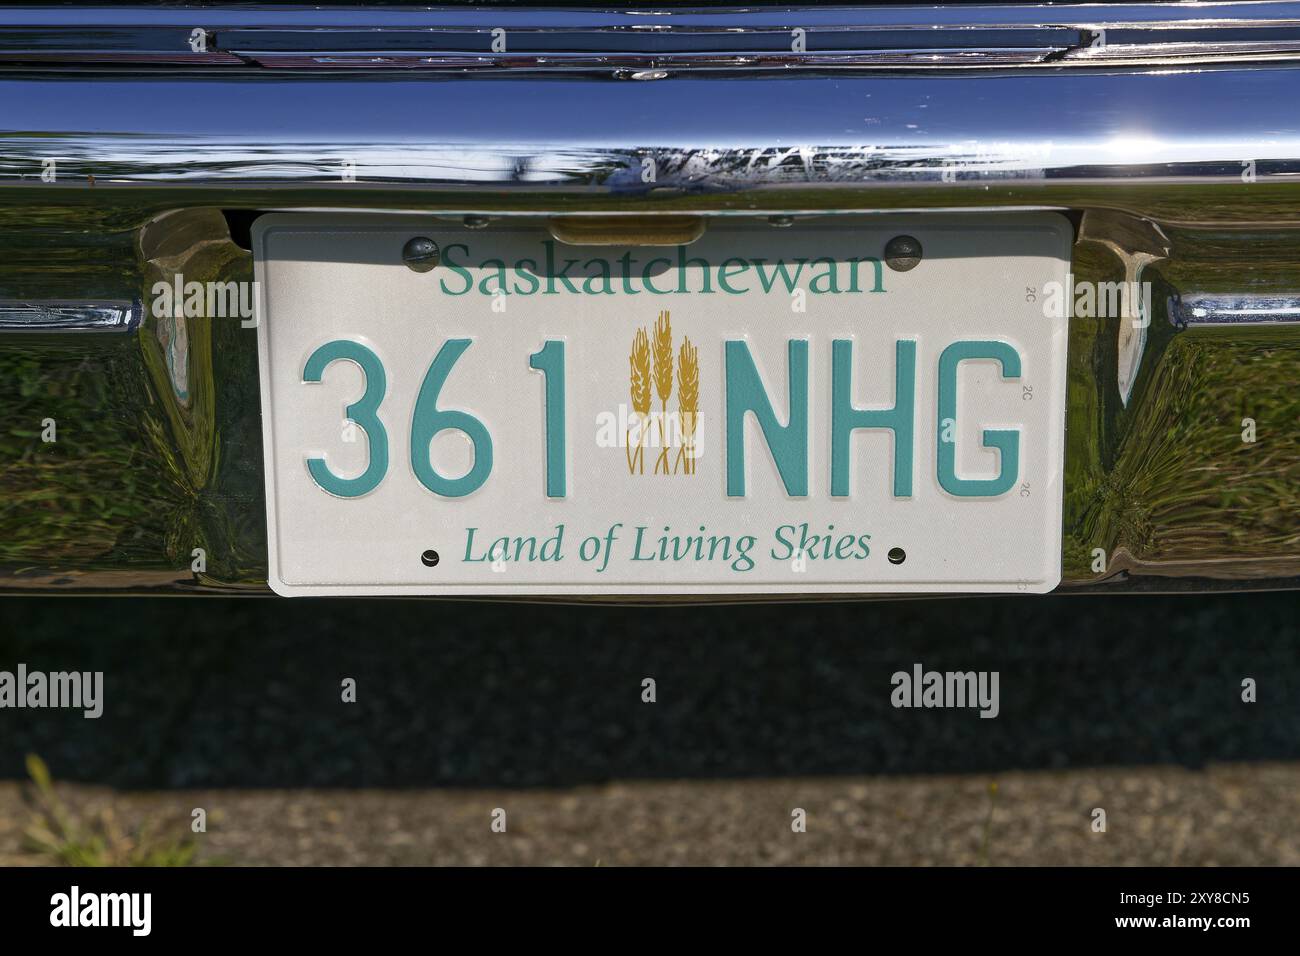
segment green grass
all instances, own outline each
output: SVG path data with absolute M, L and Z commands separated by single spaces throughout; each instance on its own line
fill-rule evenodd
M 58 796 L 47 766 L 39 756 L 27 755 L 26 763 L 31 782 L 32 817 L 24 831 L 25 848 L 59 865 L 85 867 L 187 866 L 196 864 L 197 844 L 185 818 L 170 818 L 150 820 L 135 828 L 124 827 L 110 808 L 84 818 L 71 811 Z

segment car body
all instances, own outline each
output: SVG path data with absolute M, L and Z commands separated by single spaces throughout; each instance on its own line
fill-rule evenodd
M 1300 148 L 1300 3 L 1270 3 L 689 8 L 123 6 L 0 8 L 0 394 L 6 425 L 0 452 L 0 590 L 29 593 L 268 593 L 267 509 L 257 335 L 240 314 L 160 315 L 150 304 L 180 276 L 224 289 L 254 281 L 253 230 L 266 213 L 418 213 L 471 229 L 499 220 L 632 235 L 736 218 L 809 228 L 849 216 L 1055 211 L 1071 225 L 1071 277 L 1100 285 L 1144 281 L 1153 292 L 1145 315 L 1069 316 L 1059 587 L 1094 591 L 1294 587 L 1300 580 Z

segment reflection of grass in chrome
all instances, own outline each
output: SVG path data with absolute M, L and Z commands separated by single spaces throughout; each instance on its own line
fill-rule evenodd
M 187 570 L 193 547 L 205 547 L 209 574 L 217 579 L 258 584 L 265 580 L 256 341 L 236 320 L 187 319 L 183 350 L 166 351 L 157 318 L 150 314 L 141 330 L 124 336 L 22 336 L 6 342 L 0 353 L 0 393 L 7 414 L 0 426 L 0 564 L 6 571 Z M 200 281 L 252 281 L 251 259 L 228 242 L 202 242 L 185 262 L 184 275 Z M 39 256 L 11 243 L 0 248 L 17 283 L 57 293 L 70 282 L 63 267 L 50 268 L 51 250 L 36 247 Z M 149 287 L 165 274 L 149 267 L 143 281 L 133 272 L 111 280 L 80 269 L 73 274 L 79 291 L 89 276 L 105 288 Z M 39 424 L 47 417 L 57 420 L 58 442 L 42 443 Z
M 85 366 L 76 352 L 23 349 L 0 355 L 0 380 L 7 382 L 5 427 L 0 430 L 0 559 L 11 568 L 66 559 L 80 569 L 93 568 L 117 545 L 157 555 L 160 531 L 158 516 L 151 515 L 148 502 L 158 496 L 150 486 L 155 476 L 153 468 L 140 460 L 134 429 L 116 409 L 123 407 L 122 380 L 105 373 L 105 365 Z M 57 441 L 48 444 L 41 439 L 41 421 L 54 418 Z M 127 528 L 134 528 L 134 540 L 121 540 Z
M 1293 556 L 1300 552 L 1300 484 L 1295 475 L 1300 456 L 1300 394 L 1292 384 L 1300 379 L 1300 343 L 1286 343 L 1286 330 L 1234 328 L 1192 331 L 1174 336 L 1157 358 L 1129 419 L 1122 422 L 1113 466 L 1102 475 L 1090 475 L 1071 491 L 1066 561 L 1069 572 L 1086 573 L 1091 548 L 1125 549 L 1138 558 L 1151 561 Z M 1258 420 L 1257 442 L 1243 442 L 1241 420 L 1247 416 Z

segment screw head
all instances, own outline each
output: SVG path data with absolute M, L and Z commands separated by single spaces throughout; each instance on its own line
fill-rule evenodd
M 898 565 L 904 562 L 906 558 L 906 554 L 903 548 L 895 547 L 889 550 L 887 557 L 891 564 Z
M 908 271 L 916 267 L 921 261 L 923 254 L 922 247 L 918 240 L 911 236 L 901 235 L 893 238 L 886 245 L 884 252 L 886 263 L 892 270 L 902 272 Z
M 418 273 L 428 272 L 435 268 L 440 262 L 440 251 L 438 245 L 431 239 L 421 236 L 417 236 L 407 241 L 403 247 L 402 258 L 405 264 L 414 271 Z
M 436 550 L 429 549 L 424 551 L 421 556 L 421 560 L 424 565 L 428 567 L 434 567 L 440 562 L 440 556 Z

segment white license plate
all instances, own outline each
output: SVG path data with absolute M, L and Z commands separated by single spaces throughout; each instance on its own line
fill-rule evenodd
M 758 220 L 713 219 L 700 239 L 681 246 L 566 246 L 540 224 L 498 220 L 478 231 L 434 217 L 277 214 L 259 219 L 254 230 L 271 585 L 279 594 L 758 594 L 1049 591 L 1059 582 L 1067 322 L 1044 314 L 1044 289 L 1066 280 L 1071 228 L 1058 214 L 1034 214 L 824 218 L 782 229 Z M 887 242 L 901 234 L 919 239 L 923 258 L 907 272 L 882 262 Z M 418 273 L 403 263 L 403 246 L 416 236 L 436 242 L 441 262 Z

